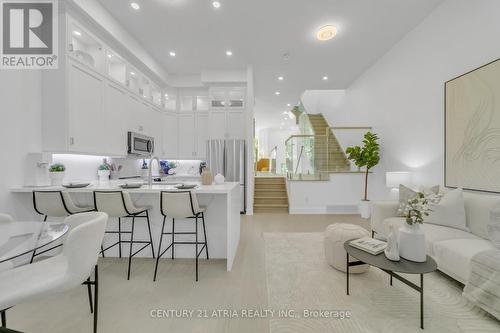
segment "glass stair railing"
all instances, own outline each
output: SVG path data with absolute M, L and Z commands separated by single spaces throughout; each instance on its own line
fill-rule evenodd
M 347 127 L 330 127 L 322 114 L 308 114 L 304 112 L 300 115 L 299 122 L 299 127 L 302 134 L 290 136 L 285 142 L 286 158 L 287 178 L 291 180 L 329 180 L 331 174 L 338 173 L 357 173 L 361 172 L 348 160 L 345 150 L 347 147 L 361 144 L 364 134 L 372 128 L 367 126 Z

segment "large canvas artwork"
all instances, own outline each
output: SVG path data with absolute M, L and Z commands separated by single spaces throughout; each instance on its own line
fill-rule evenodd
M 445 83 L 445 185 L 449 187 L 461 187 L 465 189 L 494 192 L 500 192 L 500 59 L 499 59 Z

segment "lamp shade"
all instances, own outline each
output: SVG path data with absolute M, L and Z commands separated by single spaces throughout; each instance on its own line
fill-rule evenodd
M 389 188 L 398 188 L 400 184 L 407 184 L 411 181 L 411 176 L 410 172 L 406 171 L 398 171 L 396 172 L 386 172 L 386 186 Z

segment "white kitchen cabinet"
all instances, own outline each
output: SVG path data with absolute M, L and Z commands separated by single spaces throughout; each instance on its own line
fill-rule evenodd
M 176 113 L 170 112 L 164 112 L 163 115 L 163 122 L 162 120 L 163 128 L 163 157 L 170 159 L 178 159 L 178 117 Z
M 206 148 L 208 137 L 208 112 L 200 112 L 196 114 L 196 131 L 197 145 L 195 155 L 197 159 L 202 159 L 206 158 Z
M 245 117 L 245 113 L 241 111 L 231 111 L 217 110 L 213 110 L 209 113 L 208 120 L 208 138 L 213 139 L 241 139 L 245 138 L 246 121 Z
M 226 135 L 226 111 L 220 110 L 215 111 L 210 111 L 208 118 L 208 137 L 211 139 L 224 139 Z
M 226 138 L 231 139 L 245 139 L 246 119 L 245 120 L 246 113 L 239 111 L 228 111 L 226 114 Z
M 127 122 L 129 118 L 129 113 L 127 92 L 124 89 L 117 85 L 112 83 L 107 83 L 105 88 L 103 113 L 106 139 L 104 147 L 107 152 L 107 154 L 120 156 L 127 154 Z
M 163 156 L 163 145 L 162 122 L 162 112 L 156 109 L 157 108 L 150 107 L 147 117 L 150 123 L 148 127 L 150 131 L 146 134 L 154 138 L 154 156 Z
M 69 149 L 74 152 L 90 153 L 100 151 L 105 140 L 102 107 L 103 99 L 103 80 L 97 75 L 89 71 L 73 62 L 70 62 L 68 75 L 69 79 L 68 91 Z
M 196 150 L 196 122 L 195 115 L 192 111 L 191 113 L 186 112 L 178 114 L 178 151 L 179 159 L 194 159 Z

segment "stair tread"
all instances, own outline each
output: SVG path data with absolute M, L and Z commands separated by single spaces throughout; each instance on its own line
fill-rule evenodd
M 254 204 L 254 207 L 264 207 L 281 208 L 285 208 L 289 206 L 288 204 Z

